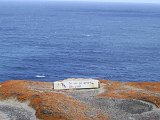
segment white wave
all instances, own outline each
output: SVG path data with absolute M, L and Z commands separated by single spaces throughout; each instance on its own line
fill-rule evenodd
M 34 77 L 41 78 L 45 78 L 47 76 L 43 75 L 37 75 Z

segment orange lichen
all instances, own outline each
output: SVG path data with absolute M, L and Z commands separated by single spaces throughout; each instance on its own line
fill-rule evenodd
M 106 115 L 102 114 L 99 110 L 94 117 L 87 113 L 89 113 L 91 109 L 88 105 L 77 100 L 68 95 L 67 96 L 67 91 L 55 91 L 54 92 L 52 83 L 46 82 L 39 82 L 16 80 L 11 80 L 0 84 L 0 99 L 7 99 L 13 97 L 20 101 L 30 101 L 30 106 L 34 108 L 36 111 L 36 115 L 39 119 L 48 120 L 85 120 L 94 119 L 105 120 L 107 119 Z M 101 86 L 100 90 L 102 90 L 98 95 L 97 97 L 113 98 L 118 99 L 133 99 L 142 100 L 150 102 L 154 104 L 158 107 L 160 107 L 160 82 L 154 82 L 156 83 L 148 82 L 117 82 L 106 80 L 100 80 L 101 84 L 100 86 Z
M 39 119 L 48 120 L 85 120 L 90 119 L 90 116 L 85 114 L 89 110 L 87 105 L 80 102 L 64 94 L 60 93 L 58 93 L 52 89 L 52 85 L 51 83 L 43 82 L 23 81 L 14 80 L 12 81 L 7 81 L 3 83 L 1 83 L 0 89 L 1 99 L 7 99 L 11 97 L 15 97 L 16 98 L 20 101 L 30 101 L 30 106 L 34 108 L 36 111 L 36 115 Z M 97 117 L 101 120 L 106 119 L 101 113 L 96 116 Z
M 153 103 L 158 107 L 160 107 L 160 82 L 119 82 L 107 81 L 105 87 L 106 91 L 103 93 L 97 96 L 102 97 L 104 97 L 120 99 L 134 99 L 147 101 Z

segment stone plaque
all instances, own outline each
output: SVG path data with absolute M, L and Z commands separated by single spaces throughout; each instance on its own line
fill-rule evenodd
M 91 89 L 95 88 L 99 88 L 99 80 L 89 79 L 66 79 L 68 80 L 57 81 L 53 83 L 53 86 L 55 90 L 71 89 L 86 89 L 89 88 L 87 89 L 91 88 L 89 89 L 93 88 Z

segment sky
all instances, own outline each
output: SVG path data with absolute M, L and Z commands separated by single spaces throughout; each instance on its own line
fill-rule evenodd
M 160 3 L 160 0 L 63 0 L 66 1 L 93 1 L 106 2 L 126 2 L 129 3 L 127 2 L 131 3 L 129 2 L 138 3 Z M 49 0 L 52 1 L 54 0 Z
M 104 2 L 121 2 L 134 3 L 160 3 L 160 0 L 0 0 L 1 1 L 21 1 L 19 2 L 26 1 L 91 1 Z

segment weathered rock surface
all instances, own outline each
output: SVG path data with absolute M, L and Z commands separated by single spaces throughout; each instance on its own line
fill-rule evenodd
M 160 120 L 160 82 L 117 82 L 106 80 L 100 80 L 101 84 L 99 89 L 93 89 L 71 90 L 58 90 L 60 91 L 53 90 L 53 85 L 49 82 L 21 81 L 23 80 L 11 80 L 0 84 L 0 117 L 6 120 L 36 120 L 40 119 L 45 120 Z M 15 105 L 15 99 L 20 103 Z M 26 106 L 22 106 L 23 103 Z M 13 102 L 8 102 L 8 100 L 11 101 Z
M 18 101 L 15 99 L 7 99 L 9 100 L 0 101 L 0 120 L 37 120 L 35 113 L 35 110 L 27 105 L 30 103 L 26 102 L 22 103 Z

